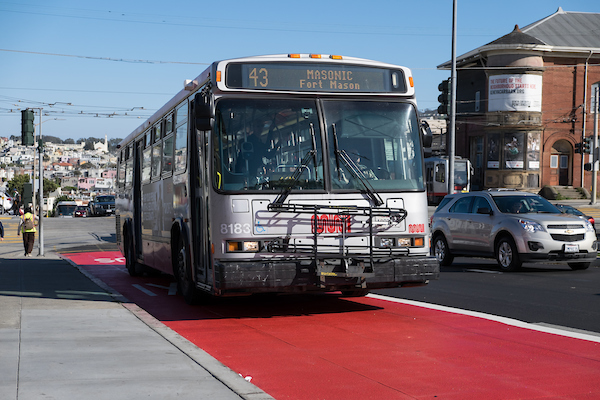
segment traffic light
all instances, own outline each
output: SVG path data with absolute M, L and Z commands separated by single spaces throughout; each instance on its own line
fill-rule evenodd
M 585 139 L 584 137 L 583 148 L 584 153 L 589 154 L 591 153 L 591 144 L 592 138 L 590 137 L 586 137 Z
M 577 153 L 581 154 L 582 152 L 582 143 L 575 143 L 575 153 Z
M 438 113 L 448 115 L 450 112 L 450 104 L 451 100 L 450 93 L 450 79 L 442 81 L 438 86 L 438 90 L 442 92 L 438 97 L 438 101 L 440 102 L 440 106 L 438 108 Z
M 30 146 L 34 145 L 34 111 L 30 109 L 20 111 L 22 112 L 22 145 L 26 146 Z

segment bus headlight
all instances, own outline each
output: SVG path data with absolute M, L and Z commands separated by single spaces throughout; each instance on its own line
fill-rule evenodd
M 380 247 L 383 248 L 390 248 L 394 247 L 395 243 L 395 242 L 394 238 L 381 238 L 380 241 Z
M 412 243 L 411 242 L 411 238 L 398 238 L 398 246 L 401 247 L 410 247 Z
M 226 241 L 226 251 L 230 253 L 239 252 L 258 252 L 260 249 L 260 243 L 257 241 Z

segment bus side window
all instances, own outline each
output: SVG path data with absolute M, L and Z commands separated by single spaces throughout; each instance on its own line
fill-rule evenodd
M 174 136 L 172 135 L 164 140 L 163 149 L 163 155 L 162 174 L 169 174 L 172 172 L 173 154 L 173 148 Z
M 154 179 L 161 176 L 161 168 L 162 146 L 162 141 L 153 146 L 152 151 L 151 174 L 151 178 Z
M 142 170 L 142 181 L 147 181 L 150 179 L 151 173 L 151 167 L 152 149 L 150 146 L 143 151 Z
M 443 164 L 437 164 L 435 167 L 435 180 L 438 182 L 445 182 L 445 169 Z
M 175 149 L 175 171 L 180 172 L 185 171 L 186 167 L 187 151 L 187 124 L 184 124 L 177 128 L 176 132 Z
M 133 177 L 133 158 L 131 158 L 127 161 L 125 171 L 125 185 L 126 187 L 130 187 L 132 183 Z

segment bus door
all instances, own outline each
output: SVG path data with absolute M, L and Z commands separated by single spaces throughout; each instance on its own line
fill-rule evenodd
M 134 165 L 135 165 L 133 177 L 133 209 L 134 219 L 133 217 L 134 225 L 134 244 L 135 258 L 139 259 L 142 252 L 142 236 L 141 207 L 142 209 L 141 200 L 142 195 L 141 186 L 142 156 L 143 146 L 143 140 L 136 143 L 134 154 Z
M 190 177 L 189 181 L 191 196 L 191 204 L 195 205 L 191 209 L 192 230 L 191 235 L 195 270 L 197 282 L 207 283 L 207 278 L 213 276 L 207 272 L 208 267 L 206 238 L 207 227 L 207 214 L 205 197 L 206 185 L 204 181 L 206 168 L 204 155 L 205 151 L 204 140 L 206 132 L 196 130 L 194 118 L 190 118 L 192 127 L 190 137 Z

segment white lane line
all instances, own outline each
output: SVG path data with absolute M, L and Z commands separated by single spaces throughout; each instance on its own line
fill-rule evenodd
M 567 328 L 529 323 L 511 318 L 504 317 L 473 311 L 422 302 L 397 298 L 374 294 L 369 294 L 366 296 L 376 299 L 425 308 L 440 311 L 480 318 L 505 324 L 511 326 L 547 333 L 578 339 L 600 343 L 600 337 L 595 335 L 593 332 L 589 333 L 584 333 L 580 331 L 574 332 Z
M 132 284 L 132 286 L 141 291 L 149 296 L 157 296 L 156 294 L 149 290 L 138 284 Z
M 176 295 L 177 293 L 177 283 L 175 282 L 171 282 L 169 290 L 168 295 Z
M 145 285 L 152 286 L 158 288 L 163 289 L 168 291 L 168 295 L 176 295 L 177 293 L 177 283 L 175 282 L 171 282 L 169 287 L 165 286 L 151 283 L 149 283 Z
M 477 269 L 466 269 L 463 271 L 468 272 L 486 273 L 493 274 L 502 274 L 502 272 L 500 271 L 487 270 Z

